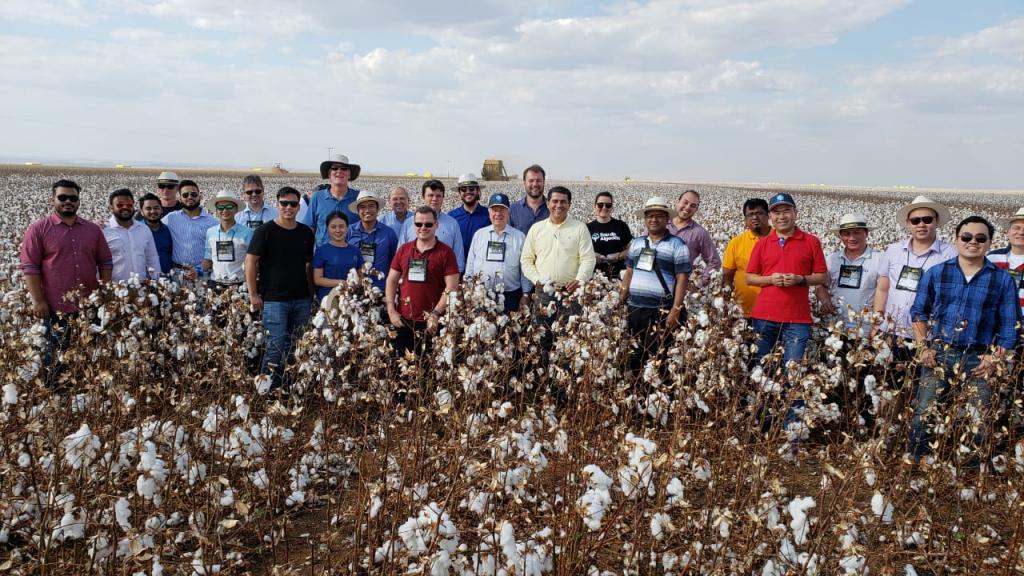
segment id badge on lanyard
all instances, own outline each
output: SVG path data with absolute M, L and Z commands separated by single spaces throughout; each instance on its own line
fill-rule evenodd
M 860 289 L 861 285 L 863 273 L 863 266 L 847 265 L 841 265 L 838 281 L 838 288 Z
M 912 267 L 908 265 L 904 265 L 900 273 L 896 286 L 897 289 L 907 291 L 916 292 L 921 278 L 923 274 L 923 268 L 919 267 Z
M 505 254 L 506 244 L 503 242 L 493 241 L 489 241 L 486 250 L 486 262 L 505 262 Z
M 426 282 L 427 274 L 427 262 L 426 258 L 419 259 L 417 258 L 410 258 L 408 273 L 408 281 L 420 283 Z
M 218 240 L 215 245 L 216 249 L 216 258 L 218 262 L 234 262 L 235 258 L 234 245 L 232 240 Z
M 375 254 L 375 244 L 371 242 L 360 242 L 360 250 L 364 263 L 372 266 L 374 264 Z
M 254 230 L 260 227 L 263 223 L 262 219 L 258 220 L 248 220 L 246 221 L 247 225 L 250 229 Z
M 656 250 L 644 247 L 641 251 L 636 264 L 636 269 L 643 271 L 653 271 L 656 255 Z

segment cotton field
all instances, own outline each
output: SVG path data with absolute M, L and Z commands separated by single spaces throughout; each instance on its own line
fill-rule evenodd
M 630 341 L 614 284 L 600 279 L 576 291 L 583 313 L 558 323 L 549 367 L 539 357 L 541 334 L 526 313 L 503 317 L 481 284 L 466 283 L 447 311 L 430 357 L 394 359 L 377 292 L 350 280 L 330 309 L 317 313 L 297 349 L 290 393 L 270 392 L 250 372 L 263 342 L 244 292 L 211 293 L 199 285 L 160 282 L 105 287 L 90 297 L 63 360 L 68 367 L 62 387 L 52 392 L 40 380 L 43 329 L 33 317 L 16 256 L 27 225 L 47 212 L 51 183 L 63 175 L 83 186 L 81 216 L 106 220 L 106 194 L 126 185 L 138 195 L 155 187 L 155 173 L 5 171 L 0 177 L 0 572 L 19 574 L 389 574 L 470 575 L 807 574 L 1008 574 L 1024 572 L 1024 447 L 1019 408 L 1010 394 L 988 414 L 969 413 L 955 388 L 925 468 L 905 463 L 910 389 L 885 387 L 887 346 L 864 339 L 843 357 L 832 344 L 843 330 L 827 317 L 818 318 L 806 365 L 788 373 L 792 388 L 781 387 L 778 373 L 748 368 L 754 337 L 719 281 L 687 298 L 688 323 L 677 332 L 666 361 L 627 374 Z M 877 249 L 904 236 L 894 214 L 918 192 L 815 187 L 794 190 L 801 228 L 821 236 L 828 253 L 840 244 L 827 232 L 844 212 L 863 212 L 876 228 L 869 240 Z M 611 190 L 616 198 L 615 214 L 641 231 L 632 212 L 657 193 L 674 199 L 689 186 L 676 184 L 559 182 L 573 191 L 573 215 L 589 221 L 596 191 Z M 703 199 L 697 218 L 723 247 L 742 227 L 741 206 L 748 197 L 768 197 L 774 189 L 695 184 Z M 928 191 L 930 198 L 949 204 L 955 221 L 974 213 L 998 222 L 1024 204 L 1024 198 L 1008 194 Z M 781 419 L 765 424 L 763 410 L 785 408 L 795 397 L 807 401 L 800 425 L 783 429 Z M 980 473 L 968 471 L 969 440 L 981 422 L 991 426 Z M 352 185 L 385 194 L 393 185 L 405 185 L 416 203 L 421 180 L 362 177 Z M 242 175 L 180 174 L 197 180 L 205 194 L 239 187 Z M 263 176 L 269 192 L 287 184 L 308 192 L 321 182 L 314 176 Z M 1018 368 L 1008 364 L 992 382 L 994 389 L 1010 391 Z M 484 193 L 500 190 L 521 198 L 521 182 L 491 183 Z

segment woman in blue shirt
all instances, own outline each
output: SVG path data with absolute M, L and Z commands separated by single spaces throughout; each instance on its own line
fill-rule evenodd
M 328 295 L 333 288 L 346 280 L 351 270 L 355 269 L 361 278 L 360 267 L 362 263 L 362 258 L 358 249 L 349 245 L 346 240 L 348 229 L 348 217 L 340 211 L 334 211 L 326 217 L 326 225 L 330 241 L 316 248 L 312 262 L 314 283 L 317 287 L 317 298 L 319 302 Z

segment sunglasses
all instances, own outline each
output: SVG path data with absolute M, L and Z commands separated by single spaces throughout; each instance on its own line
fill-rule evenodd
M 418 228 L 431 228 L 435 225 L 434 224 L 433 222 L 414 222 L 414 225 Z
M 477 186 L 462 186 L 457 189 L 461 192 L 470 191 L 479 191 L 481 187 Z
M 612 205 L 614 204 L 610 203 L 598 202 L 600 203 L 596 203 L 596 207 L 600 209 L 610 209 L 614 206 Z
M 237 209 L 236 205 L 232 203 L 218 203 L 214 205 L 217 211 L 223 211 Z
M 989 236 L 986 234 L 979 234 L 963 233 L 958 237 L 964 244 L 969 243 L 973 241 L 979 244 L 984 244 L 989 240 Z
M 59 194 L 56 197 L 58 201 L 63 202 L 78 202 L 80 198 L 76 195 Z
M 278 203 L 280 207 L 293 208 L 297 208 L 301 202 L 297 201 L 293 201 L 279 200 Z
M 180 194 L 182 198 L 197 198 L 201 195 L 197 192 L 185 192 Z
M 334 165 L 330 167 L 331 172 L 336 170 L 341 171 L 347 171 L 350 169 L 349 166 L 345 165 Z
M 921 223 L 928 224 L 932 224 L 935 218 L 934 216 L 924 216 L 922 217 L 915 217 L 909 218 L 909 222 L 913 225 L 917 225 Z
M 254 189 L 252 190 L 248 190 L 244 191 L 244 195 L 250 196 L 256 194 L 262 194 L 264 190 L 260 189 Z
M 173 190 L 177 188 L 179 186 L 176 184 L 169 184 L 161 183 L 157 185 L 158 189 L 164 190 L 169 189 Z

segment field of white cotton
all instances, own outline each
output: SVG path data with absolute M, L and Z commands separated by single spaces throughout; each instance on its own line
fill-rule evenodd
M 820 317 L 806 364 L 786 374 L 790 387 L 777 386 L 780 374 L 749 368 L 754 337 L 719 282 L 687 296 L 688 322 L 675 333 L 668 354 L 634 375 L 626 369 L 631 343 L 613 282 L 596 280 L 571 295 L 584 312 L 557 322 L 550 361 L 540 358 L 541 330 L 526 313 L 503 317 L 481 284 L 468 281 L 451 302 L 429 356 L 394 359 L 380 315 L 381 293 L 350 280 L 330 309 L 319 312 L 297 347 L 290 394 L 267 391 L 249 370 L 260 351 L 259 320 L 240 291 L 215 294 L 198 285 L 159 282 L 105 287 L 88 297 L 62 361 L 66 367 L 60 388 L 50 391 L 40 379 L 43 331 L 32 315 L 17 262 L 20 239 L 29 222 L 45 214 L 54 174 L 0 169 L 0 571 L 15 574 L 427 574 L 431 575 L 844 574 L 1008 574 L 1024 572 L 1024 438 L 1014 396 L 1003 394 L 990 412 L 971 411 L 956 385 L 937 425 L 927 466 L 909 466 L 904 454 L 909 426 L 909 387 L 887 385 L 886 344 L 852 336 L 849 352 L 828 343 L 844 334 L 831 318 Z M 878 248 L 903 236 L 893 216 L 913 191 L 795 190 L 800 224 L 834 250 L 839 243 L 826 232 L 844 212 L 862 211 L 876 227 L 870 243 Z M 656 193 L 674 198 L 688 187 L 682 184 L 561 182 L 574 192 L 573 214 L 589 220 L 594 193 L 608 188 L 616 195 L 616 212 L 639 231 L 633 211 Z M 767 197 L 773 190 L 695 184 L 704 197 L 697 218 L 723 246 L 741 227 L 740 206 L 747 197 Z M 104 218 L 107 192 L 126 185 L 138 194 L 152 188 L 154 175 L 85 172 L 61 174 L 83 185 L 83 216 Z M 943 191 L 929 194 L 951 206 L 955 220 L 976 213 L 997 220 L 1013 213 L 1024 198 Z M 356 184 L 383 193 L 399 183 L 417 195 L 420 181 L 362 177 Z M 195 174 L 204 193 L 238 187 L 241 177 Z M 763 415 L 785 409 L 795 397 L 807 402 L 799 427 Z M 319 183 L 315 178 L 266 176 L 268 191 L 287 183 L 309 191 Z M 1008 393 L 1019 379 L 1009 364 L 992 381 L 993 388 Z M 521 196 L 520 184 L 508 181 L 485 189 Z M 983 446 L 970 444 L 979 425 L 991 430 Z M 967 465 L 975 453 L 982 455 L 980 471 Z

